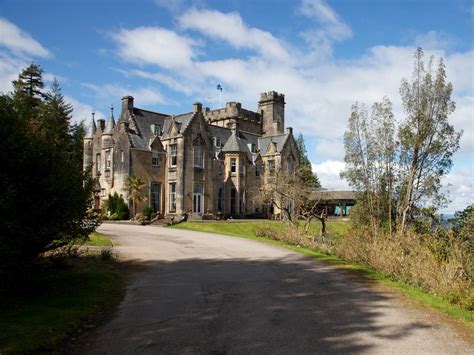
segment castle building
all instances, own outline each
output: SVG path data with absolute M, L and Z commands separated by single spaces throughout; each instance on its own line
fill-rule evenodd
M 285 128 L 285 107 L 284 95 L 273 91 L 261 94 L 256 112 L 242 108 L 240 103 L 228 102 L 224 108 L 214 110 L 204 109 L 201 103 L 194 103 L 192 112 L 174 116 L 145 110 L 134 106 L 134 97 L 123 96 L 120 116 L 116 123 L 112 112 L 108 120 L 93 118 L 84 139 L 84 169 L 91 167 L 93 176 L 98 179 L 94 204 L 96 208 L 101 208 L 108 195 L 116 192 L 127 200 L 126 181 L 131 176 L 139 176 L 146 184 L 147 200 L 140 203 L 137 212 L 148 206 L 162 217 L 181 216 L 186 213 L 192 219 L 224 217 L 262 217 L 275 212 L 271 204 L 263 206 L 254 204 L 251 192 L 274 177 L 277 170 L 295 171 L 298 163 L 298 152 L 291 127 Z

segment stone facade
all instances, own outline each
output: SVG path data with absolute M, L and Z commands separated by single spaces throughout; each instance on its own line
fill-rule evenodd
M 122 110 L 117 123 L 112 115 L 107 121 L 93 118 L 84 140 L 84 169 L 91 167 L 92 173 L 97 179 L 95 207 L 100 208 L 109 195 L 116 192 L 127 200 L 127 193 L 124 188 L 127 179 L 132 175 L 138 176 L 147 182 L 147 200 L 137 207 L 138 212 L 148 205 L 162 216 L 180 216 L 186 213 L 192 218 L 262 217 L 275 212 L 271 206 L 257 206 L 252 203 L 252 190 L 272 178 L 277 170 L 294 171 L 297 167 L 297 148 L 291 128 L 284 129 L 284 95 L 272 91 L 261 94 L 257 112 L 243 109 L 240 103 L 230 102 L 223 108 L 215 110 L 203 109 L 201 103 L 194 103 L 192 112 L 174 116 L 135 108 L 133 96 L 122 97 Z

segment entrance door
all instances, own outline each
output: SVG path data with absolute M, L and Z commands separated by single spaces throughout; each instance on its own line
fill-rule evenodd
M 193 213 L 202 213 L 202 209 L 203 209 L 202 205 L 203 201 L 203 185 L 200 183 L 196 183 L 194 184 L 193 203 Z
M 150 208 L 151 208 L 153 212 L 160 214 L 161 206 L 161 184 L 159 183 L 152 183 L 151 185 L 150 198 Z

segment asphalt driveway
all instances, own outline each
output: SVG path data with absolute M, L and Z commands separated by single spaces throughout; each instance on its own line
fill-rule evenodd
M 124 262 L 144 267 L 133 275 L 127 287 L 125 298 L 109 322 L 98 328 L 83 350 L 87 353 L 165 353 L 184 354 L 188 353 L 285 354 L 318 353 L 427 354 L 461 354 L 474 353 L 472 340 L 434 312 L 418 308 L 405 301 L 377 283 L 353 277 L 337 269 L 288 250 L 258 242 L 232 237 L 158 227 L 111 224 L 105 224 L 98 228 L 100 232 L 110 235 L 115 244 L 114 250 Z

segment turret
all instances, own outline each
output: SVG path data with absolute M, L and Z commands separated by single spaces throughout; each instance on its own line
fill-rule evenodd
M 284 112 L 285 98 L 283 94 L 280 94 L 274 91 L 263 93 L 260 96 L 260 100 L 258 104 L 258 112 L 261 116 L 263 136 L 269 136 L 276 135 L 284 133 Z
M 87 128 L 86 133 L 84 137 L 83 144 L 83 170 L 85 170 L 92 164 L 93 160 L 93 139 L 97 129 L 93 113 L 90 124 Z

